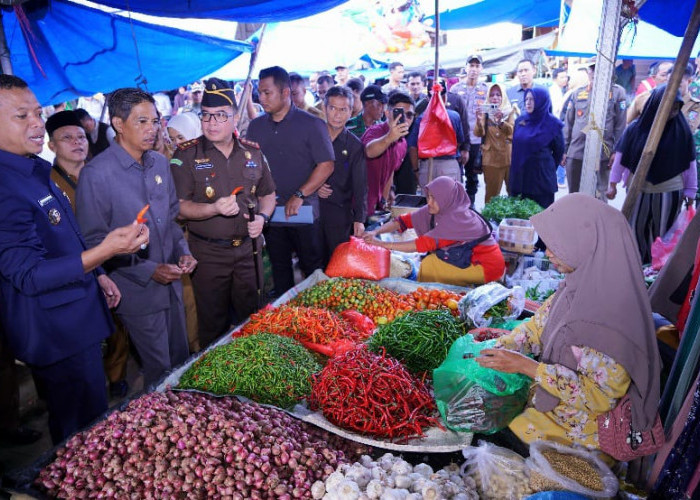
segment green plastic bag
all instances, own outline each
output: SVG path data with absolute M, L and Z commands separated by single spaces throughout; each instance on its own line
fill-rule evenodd
M 433 373 L 434 391 L 438 409 L 446 426 L 452 430 L 490 434 L 506 427 L 514 417 L 521 413 L 527 400 L 531 378 L 521 374 L 509 374 L 480 366 L 476 361 L 482 349 L 494 347 L 496 340 L 477 342 L 468 334 L 453 342 L 446 359 Z

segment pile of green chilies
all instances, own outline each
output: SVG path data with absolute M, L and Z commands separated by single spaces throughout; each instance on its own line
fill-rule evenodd
M 310 394 L 310 376 L 321 370 L 313 355 L 296 340 L 268 333 L 261 333 L 252 336 L 235 338 L 230 343 L 217 347 L 206 353 L 191 366 L 182 376 L 178 385 L 178 389 L 196 389 L 219 395 L 235 394 L 244 396 L 260 403 L 269 404 L 283 408 L 289 408 Z
M 381 325 L 368 342 L 370 350 L 376 353 L 380 353 L 382 348 L 386 349 L 387 354 L 401 361 L 412 373 L 417 374 L 427 373 L 428 375 L 444 361 L 451 346 L 456 339 L 465 334 L 464 325 L 447 310 L 426 310 L 409 312 L 387 324 Z

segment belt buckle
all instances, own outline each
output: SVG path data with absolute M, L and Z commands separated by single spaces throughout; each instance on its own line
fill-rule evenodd
M 237 247 L 241 245 L 243 240 L 241 239 L 233 239 L 231 240 L 231 244 L 233 247 Z

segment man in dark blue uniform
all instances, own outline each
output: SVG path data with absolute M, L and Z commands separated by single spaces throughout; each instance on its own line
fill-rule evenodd
M 136 223 L 113 230 L 94 248 L 87 250 L 67 198 L 50 179 L 51 164 L 35 156 L 42 150 L 45 131 L 39 103 L 24 81 L 11 75 L 0 75 L 0 175 L 4 181 L 0 185 L 0 313 L 6 341 L 16 357 L 30 366 L 36 380 L 45 385 L 51 437 L 56 444 L 107 410 L 107 402 L 100 343 L 113 329 L 108 308 L 117 306 L 121 296 L 117 287 L 97 266 L 117 254 L 133 253 L 149 240 L 148 228 Z

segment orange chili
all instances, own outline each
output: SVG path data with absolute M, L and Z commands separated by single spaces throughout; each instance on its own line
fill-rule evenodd
M 146 204 L 139 212 L 136 217 L 136 221 L 140 224 L 146 223 L 148 219 L 144 218 L 144 216 L 148 210 L 150 206 L 150 204 Z
M 234 188 L 232 192 L 231 193 L 232 196 L 234 196 L 241 192 L 243 189 L 243 187 L 241 186 L 237 186 L 239 187 Z

